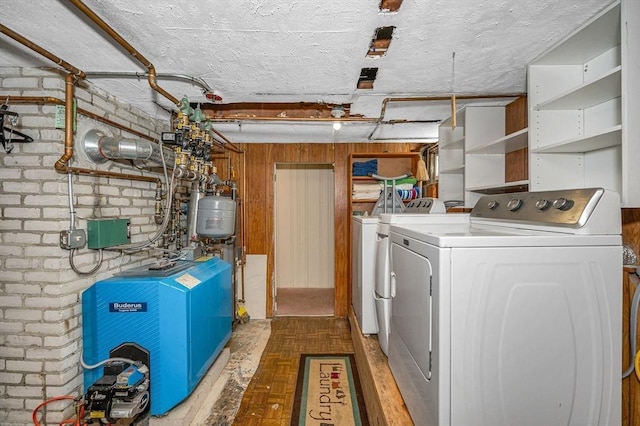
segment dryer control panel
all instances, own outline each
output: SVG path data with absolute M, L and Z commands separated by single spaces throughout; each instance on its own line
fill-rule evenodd
M 620 233 L 620 199 L 617 193 L 600 188 L 582 188 L 578 189 L 487 195 L 479 199 L 471 213 L 471 223 L 487 223 L 491 221 L 498 221 L 504 226 L 506 222 L 551 227 L 556 231 L 563 232 L 556 228 L 584 229 L 582 233 L 615 234 Z

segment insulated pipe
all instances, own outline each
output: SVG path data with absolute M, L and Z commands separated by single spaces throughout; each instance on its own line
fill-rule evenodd
M 170 94 L 156 83 L 156 70 L 152 63 L 148 60 L 95 13 L 80 0 L 70 0 L 70 2 L 102 29 L 125 49 L 145 67 L 147 68 L 149 85 L 157 92 L 173 103 L 177 106 L 181 103 L 179 100 Z
M 399 98 L 391 97 L 385 98 L 382 102 L 381 112 L 378 120 L 383 120 L 386 110 L 387 104 L 391 102 L 415 102 L 438 101 L 451 101 L 451 95 L 446 96 L 436 96 L 414 97 L 397 97 Z M 485 99 L 508 98 L 524 96 L 524 93 L 512 93 L 510 94 L 490 94 L 468 95 L 456 95 L 456 99 Z
M 387 106 L 389 102 L 417 102 L 440 101 L 452 101 L 452 95 L 448 95 L 446 96 L 436 96 L 414 97 L 401 97 L 395 98 L 391 97 L 383 99 L 380 115 L 377 121 L 376 127 L 373 130 L 368 137 L 370 141 L 379 126 L 385 122 L 383 120 L 385 115 Z M 507 98 L 524 96 L 526 94 L 520 93 L 514 93 L 510 94 L 490 94 L 468 95 L 453 95 L 453 99 L 488 99 Z M 453 112 L 453 116 L 455 117 L 455 112 Z
M 157 73 L 155 77 L 188 81 L 201 87 L 205 93 L 209 93 L 213 94 L 214 90 L 201 78 L 182 74 L 160 73 Z M 96 78 L 105 77 L 110 77 L 114 78 L 123 77 L 135 77 L 139 79 L 143 77 L 148 79 L 148 73 L 132 72 L 110 72 L 92 71 L 86 73 L 87 78 L 98 77 Z

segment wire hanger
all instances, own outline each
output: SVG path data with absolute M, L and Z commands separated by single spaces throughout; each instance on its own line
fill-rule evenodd
M 0 108 L 0 126 L 2 130 L 0 133 L 0 141 L 6 153 L 11 153 L 14 147 L 13 143 L 26 143 L 33 142 L 33 138 L 12 128 L 12 126 L 17 124 L 19 114 L 8 110 L 8 104 L 6 101 Z M 5 117 L 8 119 L 10 126 L 5 126 Z M 8 132 L 8 137 L 5 136 L 5 132 Z

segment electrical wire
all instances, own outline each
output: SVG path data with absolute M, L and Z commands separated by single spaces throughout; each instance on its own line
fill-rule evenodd
M 152 246 L 156 241 L 162 237 L 168 225 L 171 214 L 170 214 L 173 201 L 173 193 L 175 189 L 175 184 L 176 180 L 173 173 L 169 179 L 162 141 L 159 141 L 162 164 L 163 171 L 167 188 L 163 222 L 155 234 L 145 242 L 109 247 L 108 250 L 122 251 L 124 253 L 129 254 L 146 249 Z
M 91 370 L 99 367 L 107 363 L 108 362 L 115 361 L 119 361 L 124 362 L 135 365 L 139 364 L 139 362 L 127 358 L 119 357 L 108 358 L 95 364 L 88 364 L 84 362 L 83 356 L 81 356 L 80 361 L 81 365 L 84 369 L 88 369 Z
M 99 257 L 98 262 L 91 270 L 87 271 L 82 271 L 77 268 L 74 262 L 74 256 L 78 249 L 74 248 L 70 250 L 69 257 L 69 262 L 71 267 L 77 274 L 84 275 L 90 275 L 98 271 L 102 264 L 103 260 L 103 248 L 99 249 Z

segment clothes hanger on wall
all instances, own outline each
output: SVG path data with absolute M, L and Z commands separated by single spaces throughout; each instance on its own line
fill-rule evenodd
M 17 124 L 19 114 L 8 110 L 8 104 L 4 103 L 0 108 L 0 126 L 2 130 L 0 133 L 0 141 L 6 153 L 11 153 L 14 147 L 13 143 L 28 143 L 33 141 L 33 138 L 25 134 L 13 129 L 13 125 Z M 5 126 L 5 118 L 7 118 L 9 126 Z M 8 131 L 8 137 L 4 135 Z

